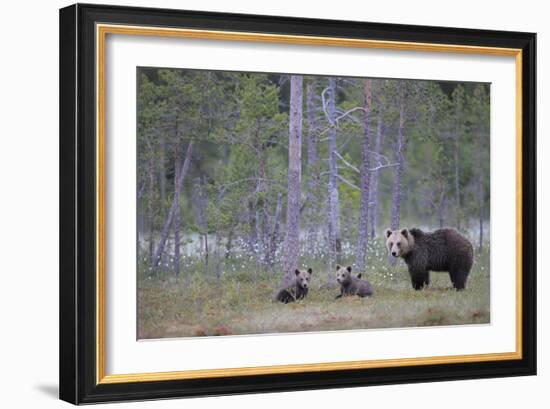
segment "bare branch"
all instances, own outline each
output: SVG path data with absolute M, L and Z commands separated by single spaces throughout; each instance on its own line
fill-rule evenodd
M 336 177 L 341 181 L 351 187 L 357 190 L 360 190 L 360 188 L 351 182 L 341 176 L 342 175 L 337 174 Z
M 333 154 L 334 154 L 346 165 L 357 173 L 361 174 L 360 173 L 360 171 L 358 168 L 351 164 L 342 157 L 338 152 L 334 151 Z
M 378 166 L 385 166 L 390 165 L 390 161 L 388 157 L 377 152 L 369 150 L 369 153 L 377 157 L 376 158 L 375 160 L 378 162 Z
M 318 137 L 320 137 L 330 130 L 332 128 L 338 126 L 339 122 L 347 117 L 354 112 L 359 110 L 365 112 L 365 109 L 362 107 L 354 107 L 343 113 L 339 116 L 335 118 L 333 122 L 331 122 L 330 118 L 326 109 L 325 100 L 323 95 L 323 108 L 326 116 L 329 123 L 329 126 L 322 130 L 318 132 Z M 350 117 L 353 121 L 357 122 L 356 118 Z M 321 142 L 327 139 L 321 139 Z M 326 90 L 329 88 L 325 89 Z
M 359 110 L 365 112 L 365 109 L 362 107 L 354 107 L 345 112 L 341 115 L 336 118 L 335 119 L 335 123 L 337 124 L 338 122 L 346 117 L 352 113 Z
M 325 97 L 325 93 L 329 90 L 329 87 L 328 87 L 324 89 L 321 94 L 322 102 L 322 107 L 326 117 L 327 121 L 332 125 L 332 123 L 329 115 L 327 109 L 327 102 Z
M 372 168 L 370 168 L 369 171 L 375 171 L 386 168 L 391 167 L 399 166 L 399 163 L 394 163 L 390 164 L 382 165 Z

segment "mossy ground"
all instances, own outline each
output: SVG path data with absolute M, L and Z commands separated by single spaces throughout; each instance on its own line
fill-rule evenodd
M 177 278 L 167 272 L 153 277 L 140 276 L 138 283 L 138 339 L 174 337 L 211 336 L 337 330 L 433 326 L 490 323 L 490 282 L 487 253 L 478 257 L 469 278 L 466 290 L 459 292 L 452 289 L 448 273 L 431 273 L 432 282 L 430 287 L 421 291 L 413 291 L 406 266 L 401 260 L 393 267 L 389 267 L 384 255 L 372 263 L 364 276 L 374 285 L 375 295 L 369 298 L 349 297 L 341 299 L 334 299 L 339 293 L 339 287 L 327 288 L 326 281 L 328 271 L 320 266 L 314 269 L 311 288 L 306 299 L 295 303 L 285 304 L 273 301 L 273 295 L 280 282 L 280 272 L 252 274 L 248 271 L 234 272 L 221 276 L 219 280 L 199 272 L 191 273 L 186 281 L 183 275 Z

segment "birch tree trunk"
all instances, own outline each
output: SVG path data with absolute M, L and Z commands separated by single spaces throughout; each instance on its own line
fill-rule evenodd
M 371 172 L 371 182 L 369 192 L 369 201 L 372 205 L 369 213 L 370 235 L 371 239 L 376 238 L 376 229 L 379 223 L 379 213 L 378 192 L 379 174 L 380 170 L 377 169 Z M 378 102 L 377 123 L 376 137 L 374 151 L 376 157 L 379 153 L 380 155 L 383 134 L 382 127 L 382 117 L 384 108 L 381 97 Z
M 401 188 L 404 160 L 405 139 L 404 132 L 406 109 L 405 81 L 400 81 L 399 88 L 400 99 L 398 135 L 397 136 L 397 142 L 395 146 L 395 156 L 397 164 L 395 171 L 393 191 L 392 196 L 391 219 L 391 230 L 399 229 L 400 219 Z M 390 261 L 393 265 L 397 259 L 390 257 Z
M 336 88 L 336 79 L 332 77 L 329 80 L 329 87 L 327 107 L 330 127 L 328 133 L 328 157 L 329 167 L 328 190 L 328 198 L 329 204 L 328 209 L 329 213 L 328 217 L 330 250 L 329 250 L 331 262 L 341 263 L 341 238 L 340 233 L 338 180 L 337 159 L 336 154 L 337 150 L 336 139 L 336 126 L 335 122 L 336 114 L 335 106 Z M 331 280 L 333 275 L 330 270 L 326 279 Z
M 307 149 L 308 192 L 306 199 L 308 220 L 307 239 L 307 251 L 311 256 L 314 252 L 315 247 L 317 240 L 317 233 L 316 220 L 318 208 L 318 204 L 314 197 L 317 188 L 318 180 L 317 169 L 316 169 L 318 157 L 317 138 L 316 132 L 315 107 L 314 99 L 315 95 L 315 80 L 310 80 L 307 85 L 306 90 L 307 94 L 306 99 L 308 128 Z
M 356 268 L 359 272 L 363 271 L 365 267 L 365 259 L 368 241 L 368 227 L 370 175 L 370 165 L 371 125 L 372 97 L 372 80 L 369 79 L 365 81 L 364 90 L 364 120 L 363 124 L 364 130 L 364 135 L 362 143 L 362 161 L 360 179 L 360 209 L 358 229 L 358 236 L 356 250 L 356 261 L 355 259 Z
M 284 281 L 287 282 L 292 279 L 294 272 L 298 265 L 300 221 L 299 219 L 300 211 L 301 181 L 301 153 L 302 123 L 303 77 L 298 75 L 291 76 L 290 93 L 289 143 L 288 187 L 287 200 L 286 229 L 286 233 L 284 247 Z
M 175 197 L 180 195 L 183 182 L 189 168 L 193 149 L 193 141 L 190 141 L 187 148 L 184 161 L 179 172 L 175 185 L 176 189 L 174 199 L 165 220 L 158 245 L 153 257 L 151 265 L 154 268 L 158 267 L 163 253 L 170 229 L 173 220 L 176 212 L 176 204 Z

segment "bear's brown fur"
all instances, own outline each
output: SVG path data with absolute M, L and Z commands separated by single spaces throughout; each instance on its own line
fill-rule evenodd
M 303 299 L 307 296 L 309 289 L 309 283 L 313 271 L 310 267 L 307 271 L 301 271 L 297 269 L 295 271 L 295 277 L 291 280 L 284 286 L 277 291 L 275 295 L 275 300 L 285 303 L 293 302 L 299 300 Z
M 408 267 L 413 288 L 419 290 L 430 284 L 429 271 L 449 272 L 451 281 L 455 289 L 461 290 L 465 288 L 468 276 L 473 264 L 473 245 L 456 230 L 447 228 L 440 229 L 433 232 L 425 232 L 416 228 L 391 231 L 389 228 L 386 232 L 388 250 L 393 257 L 402 257 Z
M 336 280 L 340 284 L 341 288 L 341 293 L 335 298 L 340 298 L 343 296 L 349 296 L 356 295 L 360 297 L 373 296 L 373 289 L 371 284 L 367 281 L 361 279 L 361 274 L 354 276 L 351 274 L 352 268 L 350 265 L 345 270 L 338 265 L 336 268 L 337 277 Z

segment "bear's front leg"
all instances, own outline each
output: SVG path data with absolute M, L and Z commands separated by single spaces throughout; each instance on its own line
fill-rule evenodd
M 410 271 L 411 281 L 412 285 L 415 290 L 419 290 L 423 289 L 425 285 L 429 285 L 429 274 L 427 271 L 419 270 L 412 270 L 414 271 Z
M 427 288 L 430 284 L 430 272 L 428 271 L 426 271 L 425 275 L 424 284 Z

